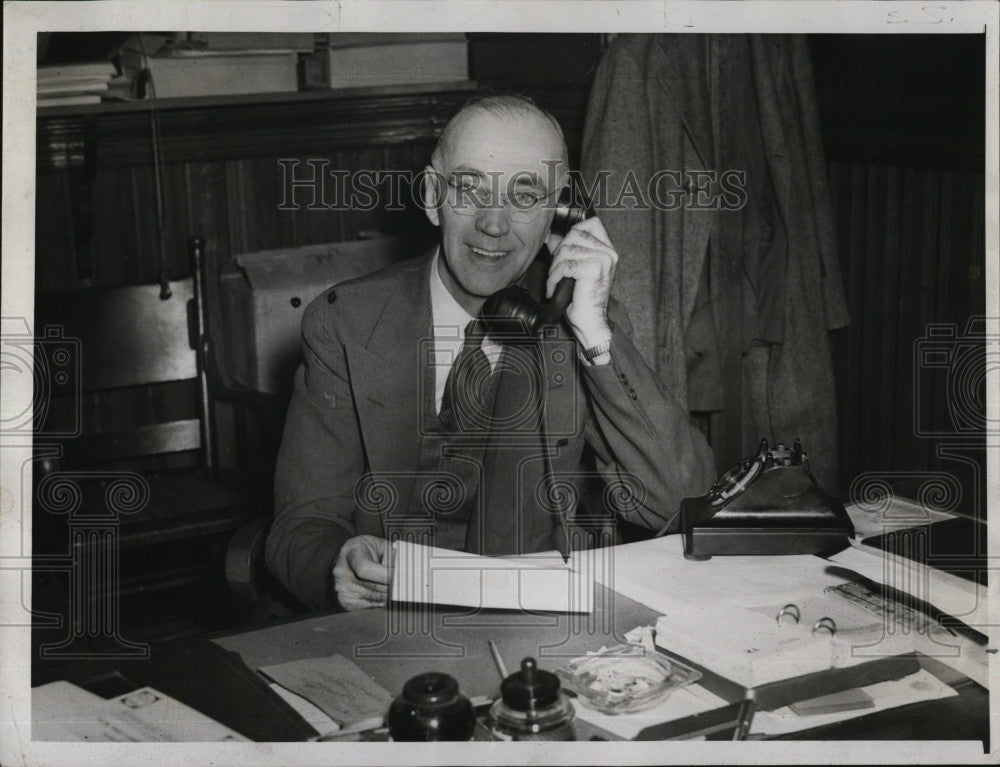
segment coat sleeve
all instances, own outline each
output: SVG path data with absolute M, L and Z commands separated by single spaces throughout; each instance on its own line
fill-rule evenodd
M 607 484 L 631 489 L 632 496 L 620 498 L 615 511 L 626 520 L 653 530 L 673 532 L 678 529 L 680 501 L 687 497 L 705 494 L 714 481 L 715 473 L 713 454 L 703 434 L 692 422 L 688 414 L 661 385 L 631 341 L 632 329 L 627 313 L 614 301 L 607 311 L 612 325 L 611 360 L 608 364 L 583 367 L 583 378 L 592 412 L 586 427 L 586 440 L 595 454 L 598 469 Z
M 356 533 L 353 521 L 355 484 L 365 471 L 361 435 L 348 378 L 344 348 L 332 326 L 333 309 L 323 294 L 307 308 L 302 320 L 303 360 L 296 377 L 276 466 L 275 483 L 275 517 L 265 545 L 265 556 L 268 568 L 288 590 L 312 610 L 336 605 L 331 571 L 342 544 Z

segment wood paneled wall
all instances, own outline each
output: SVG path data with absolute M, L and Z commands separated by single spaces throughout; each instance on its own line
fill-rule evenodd
M 195 233 L 207 238 L 210 271 L 233 252 L 351 239 L 362 229 L 380 228 L 396 232 L 421 222 L 419 211 L 307 210 L 308 195 L 300 193 L 301 210 L 280 209 L 286 194 L 284 170 L 278 160 L 327 160 L 327 170 L 412 170 L 422 168 L 445 119 L 469 90 L 449 89 L 438 92 L 345 98 L 298 98 L 309 94 L 290 94 L 289 101 L 214 105 L 205 102 L 185 108 L 135 109 L 110 112 L 41 116 L 38 125 L 38 160 L 36 288 L 49 289 L 75 286 L 136 284 L 156 280 L 161 265 L 152 143 L 153 120 L 157 121 L 162 146 L 161 159 L 166 262 L 172 278 L 189 275 L 185 241 Z M 311 174 L 309 166 L 300 166 L 299 177 Z

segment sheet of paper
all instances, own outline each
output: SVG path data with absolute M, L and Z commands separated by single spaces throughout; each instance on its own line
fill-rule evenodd
M 855 528 L 855 539 L 859 540 L 893 530 L 905 529 L 952 518 L 951 514 L 939 511 L 901 497 L 893 497 L 885 509 L 869 508 L 859 503 L 847 504 L 845 508 Z
M 875 706 L 826 714 L 802 716 L 797 714 L 787 706 L 768 712 L 756 712 L 750 730 L 750 735 L 777 735 L 796 732 L 870 714 L 877 711 L 926 700 L 942 699 L 959 694 L 926 670 L 922 669 L 905 678 L 870 685 L 862 688 L 874 701 Z
M 275 693 L 289 704 L 305 721 L 317 731 L 318 735 L 327 735 L 335 733 L 341 730 L 341 726 L 315 705 L 303 697 L 274 682 L 268 685 Z
M 356 726 L 364 722 L 372 722 L 376 727 L 382 721 L 392 701 L 392 696 L 352 662 L 339 654 L 326 657 L 304 659 L 259 668 L 260 672 L 279 684 L 314 704 L 332 719 L 345 728 Z
M 990 625 L 987 594 L 988 589 L 973 582 L 916 562 L 870 547 L 852 543 L 852 546 L 830 557 L 829 561 L 855 571 L 873 581 L 907 593 L 930 604 L 986 634 Z M 991 588 L 996 588 L 996 571 L 990 571 L 989 578 Z
M 598 582 L 664 614 L 679 599 L 692 604 L 711 604 L 721 609 L 732 608 L 742 609 L 749 605 L 773 602 L 782 604 L 820 594 L 825 586 L 836 585 L 845 581 L 844 573 L 832 567 L 829 562 L 811 555 L 714 557 L 707 561 L 693 561 L 683 558 L 683 542 L 681 536 L 670 536 L 609 548 L 604 555 L 609 561 L 593 569 Z
M 127 721 L 154 733 L 161 733 L 161 738 L 148 736 L 147 740 L 166 740 L 182 742 L 199 741 L 247 741 L 248 739 L 216 721 L 149 686 L 108 701 L 109 706 L 114 712 L 116 721 Z
M 679 598 L 691 603 L 707 603 L 738 608 L 774 602 L 782 604 L 819 595 L 826 586 L 836 585 L 848 580 L 843 569 L 852 570 L 881 584 L 894 571 L 899 583 L 905 583 L 904 572 L 920 575 L 913 567 L 886 565 L 874 550 L 860 552 L 852 547 L 827 559 L 809 555 L 765 556 L 717 556 L 707 561 L 690 561 L 683 558 L 682 536 L 667 536 L 606 549 L 604 566 L 594 568 L 596 579 L 604 585 L 661 612 Z M 949 574 L 931 569 L 930 595 L 943 603 L 918 595 L 972 625 L 976 621 L 986 626 L 986 590 Z M 852 505 L 847 508 L 859 537 L 924 524 L 949 516 L 895 498 L 887 510 L 878 514 Z M 923 574 L 917 579 L 909 579 L 910 583 L 920 584 Z
M 391 600 L 404 602 L 463 606 L 494 609 L 589 613 L 593 610 L 593 558 L 586 552 L 575 553 L 566 563 L 557 552 L 513 557 L 487 557 L 401 541 L 393 544 L 394 562 L 394 577 L 391 589 Z
M 32 739 L 56 741 L 121 742 L 165 741 L 177 742 L 246 741 L 245 737 L 182 703 L 150 687 L 146 687 L 109 700 L 104 699 L 62 680 L 35 688 L 32 692 Z
M 106 700 L 67 681 L 60 680 L 33 688 L 31 692 L 32 718 L 32 740 L 48 741 L 80 740 L 85 732 L 99 733 L 101 728 L 95 721 L 94 713 Z M 94 741 L 101 738 L 87 738 Z

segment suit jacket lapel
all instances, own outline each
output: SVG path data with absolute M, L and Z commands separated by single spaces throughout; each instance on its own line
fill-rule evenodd
M 413 473 L 418 464 L 421 405 L 421 358 L 429 359 L 431 315 L 429 291 L 429 271 L 431 256 L 427 255 L 402 272 L 399 279 L 387 289 L 379 317 L 365 345 L 345 343 L 362 434 L 371 473 L 392 482 L 396 495 L 395 503 L 386 512 L 406 513 L 414 480 Z

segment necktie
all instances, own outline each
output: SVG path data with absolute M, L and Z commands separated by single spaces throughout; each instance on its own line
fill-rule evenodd
M 483 431 L 489 428 L 491 417 L 489 410 L 489 394 L 492 369 L 481 344 L 485 334 L 485 327 L 480 319 L 472 319 L 465 328 L 465 341 L 449 373 L 443 394 L 439 419 L 443 430 L 452 433 L 459 431 Z

